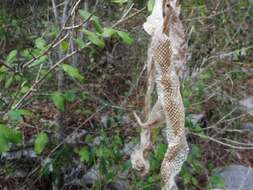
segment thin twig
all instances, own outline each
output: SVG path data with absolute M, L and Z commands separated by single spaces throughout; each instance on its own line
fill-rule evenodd
M 55 2 L 54 0 L 51 0 L 53 8 L 53 11 L 56 23 L 59 25 L 60 25 L 58 18 L 59 18 L 58 15 L 58 14 Z
M 74 51 L 67 55 L 63 58 L 60 60 L 49 69 L 41 78 L 36 81 L 35 82 L 22 98 L 12 107 L 12 109 L 16 109 L 20 107 L 22 103 L 27 97 L 31 95 L 33 91 L 35 91 L 37 86 L 41 84 L 48 75 L 49 74 L 57 67 L 66 60 L 78 52 L 79 51 Z
M 237 108 L 233 108 L 235 109 L 231 109 L 233 110 L 231 111 L 227 114 L 225 115 L 218 121 L 214 124 L 206 128 L 205 129 L 205 130 L 210 129 L 218 127 L 216 126 L 223 122 L 226 118 L 234 113 Z
M 43 81 L 47 76 L 50 73 L 56 68 L 63 62 L 67 59 L 74 55 L 75 54 L 80 50 L 76 51 L 75 51 L 69 54 L 63 58 L 50 68 L 48 72 L 36 82 L 32 85 L 32 86 L 26 93 L 12 108 L 12 109 L 16 109 L 20 107 L 21 106 L 23 101 L 32 94 L 33 91 L 35 91 L 37 86 L 43 82 Z M 56 47 L 55 44 L 59 44 L 59 41 L 63 40 L 61 39 L 58 41 L 56 41 L 63 31 L 64 30 L 64 26 L 63 28 L 57 36 L 53 42 L 56 42 L 51 44 L 47 51 L 43 54 L 35 58 L 34 58 L 25 64 L 24 66 L 26 66 L 30 64 L 36 60 L 37 59 L 43 56 L 50 51 L 51 48 Z M 146 9 L 144 8 L 140 10 L 126 18 L 127 19 L 122 20 L 122 22 L 118 22 L 112 25 L 114 26 L 111 27 L 115 27 L 117 26 L 123 22 L 135 16 L 144 10 Z M 91 43 L 87 43 L 86 47 L 91 45 Z M 92 15 L 86 20 L 87 22 L 92 16 Z
M 248 146 L 253 146 L 253 143 L 245 143 L 241 142 L 226 138 L 221 138 L 226 141 L 237 145 Z
M 124 19 L 120 20 L 114 24 L 112 25 L 112 29 L 113 28 L 131 19 L 136 16 L 142 12 L 147 8 L 145 7 L 141 9 L 129 16 Z
M 74 6 L 71 12 L 70 16 L 73 16 L 74 12 L 75 12 L 77 7 L 80 3 L 82 0 L 78 0 L 78 1 Z
M 69 138 L 71 138 L 72 135 L 77 133 L 77 131 L 87 123 L 100 112 L 106 107 L 104 106 L 103 106 L 90 116 L 80 125 L 69 135 L 60 143 L 52 149 L 45 159 L 46 160 L 48 160 L 52 155 L 57 150 L 65 143 L 67 142 Z M 24 183 L 25 184 L 28 178 L 32 175 L 39 170 L 40 166 L 41 165 L 37 166 L 34 170 L 30 172 L 26 178 L 27 178 Z M 33 188 L 33 186 L 37 181 L 40 177 L 39 175 L 33 182 L 30 187 L 31 188 Z
M 214 17 L 218 16 L 229 11 L 234 7 L 240 3 L 236 3 L 236 4 L 226 9 L 221 11 L 214 14 L 212 14 L 208 16 L 203 16 L 197 17 L 186 19 L 182 20 L 184 21 L 188 21 L 186 22 L 192 21 L 206 19 L 210 19 Z
M 2 60 L 0 60 L 0 67 L 1 65 L 5 67 L 9 70 L 15 74 L 20 75 L 18 76 L 22 76 L 23 75 L 18 72 L 13 68 L 8 65 Z
M 235 146 L 221 141 L 216 139 L 209 136 L 204 135 L 195 133 L 193 132 L 190 133 L 201 138 L 209 140 L 222 145 L 233 149 L 244 150 L 253 150 L 253 146 L 246 147 L 240 146 Z

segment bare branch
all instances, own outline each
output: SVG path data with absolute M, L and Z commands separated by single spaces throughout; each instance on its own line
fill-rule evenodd
M 198 136 L 198 137 L 212 141 L 219 144 L 233 149 L 244 150 L 253 150 L 253 146 L 237 146 L 223 142 L 219 140 L 212 137 L 200 134 L 194 133 L 192 132 L 191 134 L 195 135 L 193 136 Z
M 58 12 L 56 7 L 55 0 L 51 0 L 53 8 L 53 11 L 56 23 L 59 25 L 60 25 L 59 21 L 58 18 L 59 20 Z
M 66 60 L 78 52 L 79 51 L 74 51 L 67 55 L 52 66 L 41 78 L 36 81 L 35 82 L 22 98 L 12 107 L 12 109 L 16 109 L 20 107 L 21 106 L 23 101 L 32 94 L 32 92 L 36 90 L 37 86 L 41 84 L 51 72 Z

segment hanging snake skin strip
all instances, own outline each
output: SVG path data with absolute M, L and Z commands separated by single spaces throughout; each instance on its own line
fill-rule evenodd
M 144 28 L 152 37 L 150 48 L 148 53 L 151 54 L 152 61 L 148 62 L 148 71 L 149 75 L 146 102 L 146 112 L 149 111 L 148 120 L 144 123 L 142 123 L 139 117 L 135 114 L 138 124 L 145 129 L 141 134 L 141 142 L 136 148 L 131 157 L 133 168 L 139 170 L 143 175 L 147 174 L 149 167 L 149 163 L 147 159 L 146 152 L 151 148 L 151 140 L 150 129 L 157 126 L 161 122 L 166 122 L 166 131 L 168 146 L 164 159 L 161 165 L 161 172 L 162 190 L 176 190 L 175 177 L 180 171 L 182 166 L 188 155 L 188 147 L 185 135 L 185 128 L 184 130 L 185 118 L 184 107 L 180 91 L 180 84 L 179 77 L 181 77 L 184 71 L 184 67 L 186 60 L 186 48 L 185 37 L 183 27 L 179 17 L 180 9 L 178 0 L 156 0 L 156 4 L 153 11 Z M 151 111 L 149 110 L 150 104 L 149 100 L 154 86 L 152 80 L 155 81 L 158 97 L 158 99 Z M 154 72 L 156 76 L 154 80 Z

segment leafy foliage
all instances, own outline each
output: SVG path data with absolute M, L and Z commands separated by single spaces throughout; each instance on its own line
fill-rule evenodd
M 16 60 L 17 54 L 18 53 L 17 50 L 12 50 L 8 55 L 6 59 L 6 63 L 9 64 L 10 64 Z
M 98 36 L 94 33 L 87 30 L 84 30 L 84 34 L 86 34 L 88 39 L 90 40 L 90 42 L 97 46 L 101 48 L 104 48 L 105 46 L 105 44 L 103 40 Z
M 78 81 L 83 81 L 84 79 L 84 77 L 80 74 L 78 69 L 72 66 L 67 64 L 63 64 L 63 70 L 69 75 L 74 78 L 80 80 Z
M 2 124 L 0 124 L 0 152 L 4 152 L 9 151 L 10 148 L 9 143 L 18 144 L 22 143 L 23 139 L 23 137 L 22 133 L 14 129 L 7 127 Z
M 119 31 L 117 31 L 117 33 L 124 43 L 125 42 L 127 44 L 131 45 L 133 43 L 133 39 L 125 32 Z
M 31 116 L 32 114 L 29 110 L 21 109 L 14 109 L 16 110 L 11 110 L 8 112 L 8 116 L 10 120 L 15 121 L 22 121 L 24 115 L 25 116 Z
M 209 188 L 225 188 L 225 185 L 223 180 L 220 176 L 214 175 L 212 175 L 211 178 L 211 184 Z
M 80 5 L 66 23 L 65 28 L 62 15 L 64 6 L 57 6 L 59 19 L 53 19 L 52 5 L 45 1 L 32 9 L 26 6 L 17 8 L 0 8 L 0 124 L 0 152 L 21 150 L 23 156 L 27 156 L 25 148 L 33 149 L 37 155 L 37 159 L 33 158 L 23 165 L 29 171 L 36 171 L 33 175 L 35 182 L 34 189 L 39 179 L 40 185 L 49 184 L 60 189 L 72 178 L 76 179 L 91 169 L 97 169 L 100 178 L 93 185 L 92 189 L 103 189 L 115 180 L 122 179 L 122 174 L 128 174 L 123 180 L 129 181 L 129 189 L 160 189 L 160 166 L 167 147 L 160 135 L 160 127 L 153 134 L 155 144 L 150 156 L 150 172 L 148 177 L 144 180 L 131 170 L 129 156 L 124 152 L 127 147 L 138 142 L 137 131 L 130 111 L 142 108 L 142 99 L 145 88 L 145 77 L 140 77 L 141 70 L 146 59 L 146 47 L 148 43 L 141 27 L 146 15 L 153 9 L 155 0 L 143 1 L 134 1 L 134 8 L 131 1 L 123 0 L 109 0 L 111 1 L 88 2 L 89 11 Z M 182 90 L 187 117 L 186 124 L 190 145 L 190 154 L 179 176 L 179 184 L 182 189 L 192 190 L 220 188 L 224 188 L 224 182 L 212 171 L 221 164 L 228 164 L 236 160 L 234 152 L 228 149 L 228 156 L 224 155 L 223 147 L 216 146 L 209 139 L 201 138 L 210 135 L 222 139 L 229 137 L 236 139 L 242 138 L 237 134 L 226 133 L 227 126 L 238 130 L 245 119 L 242 115 L 237 121 L 237 111 L 230 114 L 236 104 L 235 100 L 245 95 L 249 89 L 251 75 L 246 72 L 249 64 L 252 43 L 249 39 L 252 17 L 250 13 L 251 2 L 244 0 L 236 3 L 231 1 L 219 2 L 198 0 L 182 1 L 183 16 L 189 38 L 189 74 L 184 79 Z M 3 159 L 3 175 L 11 179 L 20 160 L 14 163 Z M 197 122 L 193 122 L 192 113 L 203 113 L 204 118 Z M 143 6 L 148 9 L 138 13 Z M 73 3 L 65 9 L 74 7 Z M 40 189 L 49 189 L 47 185 Z M 1 186 L 3 181 L 0 175 Z M 130 15 L 139 13 L 133 17 Z
M 61 95 L 63 94 L 59 92 L 55 92 L 52 96 L 52 99 L 56 107 L 62 112 L 64 111 L 65 104 L 65 100 L 63 95 Z
M 37 154 L 41 154 L 49 140 L 47 134 L 43 132 L 42 132 L 38 134 L 35 141 L 35 148 L 34 146 L 35 151 Z
M 79 152 L 80 160 L 83 162 L 89 162 L 90 158 L 90 155 L 88 154 L 90 154 L 88 149 L 86 148 L 82 148 L 82 150 L 81 148 Z

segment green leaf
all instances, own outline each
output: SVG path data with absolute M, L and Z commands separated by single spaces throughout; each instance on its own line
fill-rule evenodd
M 194 3 L 197 5 L 201 6 L 205 5 L 205 0 L 194 0 Z
M 105 38 L 109 38 L 116 34 L 116 30 L 112 28 L 108 28 L 106 26 L 103 30 L 102 36 Z
M 133 38 L 130 37 L 128 33 L 120 31 L 117 31 L 117 33 L 123 42 L 129 45 L 131 45 L 133 42 L 134 41 Z
M 64 71 L 70 76 L 80 81 L 83 81 L 84 79 L 84 77 L 80 74 L 78 69 L 72 66 L 67 64 L 63 64 L 63 66 L 62 66 Z
M 9 148 L 7 140 L 5 138 L 1 133 L 0 131 L 0 154 L 1 152 L 5 152 L 9 151 Z
M 96 34 L 90 31 L 84 29 L 84 34 L 86 34 L 88 38 L 91 42 L 92 43 L 101 48 L 104 48 L 105 46 L 105 45 L 104 41 L 99 38 Z
M 12 83 L 14 78 L 11 76 L 9 76 L 5 82 L 4 88 L 5 87 L 7 90 L 11 85 Z
M 46 45 L 46 41 L 41 37 L 39 39 L 38 37 L 35 41 L 35 44 L 38 49 L 44 49 Z
M 26 93 L 31 89 L 27 86 L 23 86 L 20 91 L 20 93 Z
M 22 109 L 15 109 L 10 111 L 9 110 L 8 115 L 9 119 L 13 121 L 21 121 L 23 118 L 23 116 L 31 116 L 32 114 L 32 112 L 28 110 Z
M 107 175 L 108 173 L 108 160 L 102 157 L 100 160 L 99 166 L 99 170 L 102 174 Z
M 0 133 L 3 137 L 4 135 L 4 138 L 8 140 L 9 142 L 17 144 L 21 143 L 23 139 L 23 137 L 22 133 L 16 130 L 16 129 L 5 127 L 4 125 L 0 125 Z
M 191 180 L 192 176 L 190 172 L 186 169 L 187 168 L 183 166 L 181 171 L 180 174 L 180 175 L 183 180 L 184 184 L 189 184 Z
M 212 80 L 213 76 L 214 75 L 212 70 L 208 69 L 210 70 L 208 70 L 201 75 L 200 74 L 200 79 L 205 81 L 208 80 Z
M 152 12 L 153 8 L 154 8 L 155 0 L 148 0 L 147 7 L 149 12 Z
M 59 29 L 56 25 L 52 25 L 49 29 L 49 30 L 45 35 L 48 37 L 52 38 L 53 37 L 57 37 L 55 36 L 59 33 Z
M 89 162 L 90 155 L 89 154 L 89 150 L 86 148 L 82 148 L 79 152 L 80 160 L 83 162 Z
M 156 149 L 155 152 L 155 156 L 158 160 L 162 160 L 167 149 L 167 145 L 162 143 L 158 144 Z
M 122 5 L 128 1 L 126 0 L 111 0 L 112 2 L 117 4 Z
M 6 33 L 4 28 L 0 27 L 0 40 L 5 40 L 6 38 Z
M 94 15 L 93 14 L 91 18 L 91 13 L 90 13 L 87 11 L 83 10 L 79 10 L 79 13 L 86 21 L 89 17 L 90 19 L 90 20 L 92 23 L 94 27 L 97 32 L 101 33 L 103 32 L 103 28 L 102 25 L 99 20 L 99 17 L 98 17 Z
M 79 12 L 80 16 L 81 16 L 86 20 L 91 16 L 91 15 L 92 14 L 87 11 L 83 10 L 79 10 Z
M 39 65 L 48 61 L 48 57 L 49 56 L 45 55 L 41 57 L 35 61 L 30 65 L 29 64 L 29 68 L 34 66 Z
M 98 33 L 102 33 L 103 32 L 103 28 L 100 22 L 98 17 L 94 16 L 92 18 L 92 22 L 95 28 L 95 29 Z
M 55 92 L 52 96 L 52 98 L 53 102 L 58 109 L 62 112 L 64 112 L 65 100 L 63 95 L 59 92 Z
M 196 92 L 198 97 L 201 97 L 204 93 L 204 91 L 205 85 L 203 80 L 200 80 L 196 82 L 195 85 L 196 86 L 195 89 Z
M 211 178 L 211 182 L 214 188 L 224 188 L 225 186 L 224 180 L 219 176 L 215 175 L 214 174 Z
M 16 59 L 18 51 L 17 53 L 17 50 L 12 50 L 8 55 L 6 59 L 6 63 L 9 64 L 13 63 Z
M 184 88 L 183 91 L 183 97 L 188 97 L 192 96 L 192 90 L 188 88 Z
M 65 40 L 63 42 L 62 40 L 61 47 L 61 48 L 64 53 L 68 52 L 69 47 L 69 43 Z
M 199 185 L 198 184 L 198 181 L 196 177 L 191 177 L 192 184 L 195 186 Z
M 75 39 L 75 41 L 79 49 L 82 49 L 86 47 L 86 46 L 82 38 L 79 38 Z
M 0 152 L 5 152 L 9 150 L 9 146 L 8 143 L 11 143 L 18 144 L 22 143 L 23 139 L 23 137 L 22 133 L 14 129 L 3 126 L 5 125 L 0 124 Z
M 42 132 L 38 134 L 35 141 L 35 151 L 37 154 L 41 154 L 49 140 L 48 141 L 48 137 L 46 133 Z
M 8 116 L 10 120 L 17 121 L 21 121 L 22 120 L 22 116 L 18 110 L 10 110 L 12 111 L 8 112 Z
M 73 90 L 69 90 L 65 92 L 64 97 L 66 101 L 71 102 L 75 101 L 76 99 L 76 92 Z
M 31 55 L 31 49 L 23 49 L 25 50 L 21 51 L 21 53 L 20 53 L 23 58 L 30 59 L 34 57 Z
M 5 136 L 8 141 L 12 143 L 17 144 L 22 143 L 23 137 L 22 133 L 14 129 L 9 128 L 5 128 L 4 133 Z

